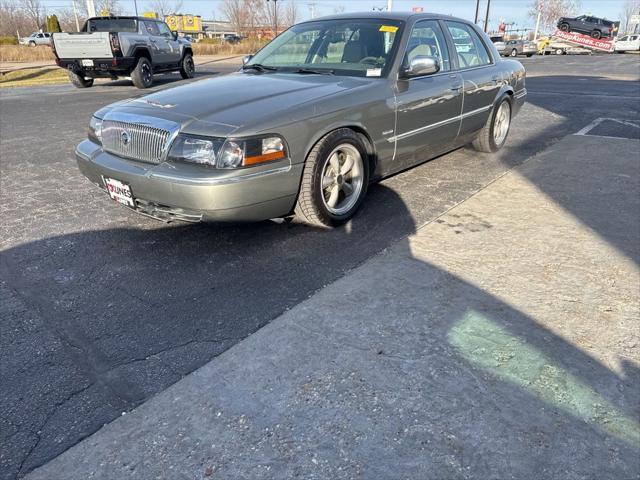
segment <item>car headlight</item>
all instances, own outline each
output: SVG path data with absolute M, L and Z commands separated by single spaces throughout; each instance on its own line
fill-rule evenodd
M 102 144 L 102 120 L 92 115 L 89 125 L 88 137 L 95 143 Z
M 246 139 L 225 139 L 184 135 L 179 135 L 173 143 L 170 150 L 168 159 L 207 165 L 222 169 L 229 169 L 255 165 L 285 158 L 287 154 L 284 140 L 278 136 L 269 136 Z

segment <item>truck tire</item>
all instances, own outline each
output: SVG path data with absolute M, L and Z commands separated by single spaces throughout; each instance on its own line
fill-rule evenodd
M 591 33 L 591 37 L 595 39 L 599 39 L 602 37 L 602 33 L 598 30 L 593 30 Z
M 568 23 L 564 23 L 560 26 L 560 30 L 564 32 L 569 32 L 570 30 L 570 25 Z
M 132 70 L 131 74 L 131 78 L 133 83 L 137 88 L 142 89 L 150 88 L 153 84 L 153 70 L 151 62 L 145 57 L 140 57 L 137 62 L 136 67 Z
M 489 117 L 487 122 L 478 135 L 472 142 L 473 147 L 480 152 L 491 153 L 498 151 L 505 144 L 509 131 L 511 122 L 512 108 L 511 97 L 505 94 L 496 104 Z
M 74 72 L 69 70 L 68 74 L 70 82 L 77 88 L 88 88 L 92 86 L 94 82 L 94 78 L 86 78 Z
M 559 48 L 557 49 L 556 49 L 555 53 L 558 55 L 563 55 L 565 53 L 563 49 Z
M 188 52 L 183 56 L 180 66 L 180 73 L 183 79 L 193 78 L 195 74 L 195 67 L 192 54 Z
M 328 134 L 315 145 L 306 159 L 299 193 L 295 209 L 296 216 L 311 225 L 322 227 L 331 227 L 341 225 L 353 217 L 359 208 L 366 194 L 369 180 L 369 165 L 367 149 L 359 135 L 351 129 L 341 128 Z

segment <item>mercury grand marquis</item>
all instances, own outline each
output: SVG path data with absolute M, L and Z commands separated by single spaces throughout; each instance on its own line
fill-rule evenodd
M 291 27 L 252 56 L 247 56 L 240 71 L 218 78 L 203 80 L 110 105 L 97 111 L 90 120 L 88 139 L 77 145 L 76 156 L 81 172 L 114 200 L 138 212 L 166 221 L 255 221 L 296 215 L 306 222 L 321 226 L 335 226 L 350 220 L 362 204 L 369 184 L 470 143 L 480 152 L 495 152 L 505 144 L 512 119 L 522 106 L 526 95 L 524 67 L 516 60 L 502 59 L 485 33 L 467 21 L 442 15 L 378 12 L 317 18 Z

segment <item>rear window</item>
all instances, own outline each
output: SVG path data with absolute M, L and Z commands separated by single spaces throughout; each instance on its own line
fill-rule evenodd
M 88 21 L 85 31 L 92 32 L 137 32 L 137 21 L 134 19 L 126 19 L 106 18 L 104 19 L 92 19 Z

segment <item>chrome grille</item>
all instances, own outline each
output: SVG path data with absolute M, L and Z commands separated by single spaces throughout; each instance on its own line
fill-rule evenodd
M 111 153 L 130 159 L 157 164 L 162 162 L 164 149 L 171 134 L 169 130 L 141 124 L 105 119 L 102 125 L 102 141 L 104 150 Z

